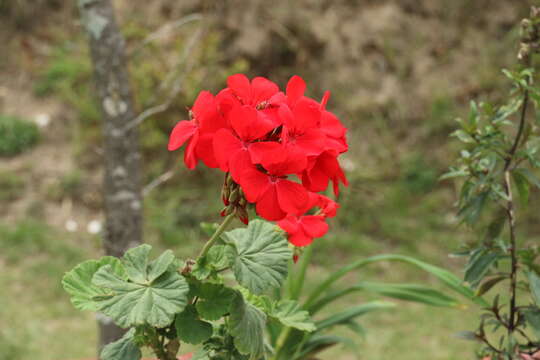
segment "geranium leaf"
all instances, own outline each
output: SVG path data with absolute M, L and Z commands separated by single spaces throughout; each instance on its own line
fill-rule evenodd
M 63 287 L 71 296 L 71 301 L 75 308 L 82 310 L 97 311 L 97 303 L 92 299 L 96 296 L 103 295 L 106 293 L 103 289 L 92 284 L 92 278 L 97 271 L 103 266 L 108 265 L 112 266 L 112 271 L 120 277 L 125 277 L 125 271 L 119 259 L 108 256 L 97 260 L 89 260 L 80 264 L 64 275 L 62 282 Z
M 140 349 L 134 341 L 135 329 L 133 328 L 125 334 L 122 338 L 105 346 L 102 351 L 100 358 L 103 360 L 139 360 L 142 356 Z
M 219 284 L 205 283 L 200 286 L 196 294 L 199 298 L 196 304 L 196 309 L 202 318 L 211 321 L 220 319 L 224 315 L 229 312 L 230 305 L 235 295 L 234 291 L 231 289 Z
M 258 360 L 263 356 L 265 351 L 264 332 L 266 321 L 266 315 L 259 309 L 245 300 L 240 293 L 236 293 L 230 308 L 229 326 L 229 330 L 234 339 L 234 345 L 241 354 L 248 355 L 250 360 Z
M 234 273 L 237 280 L 241 285 L 256 294 L 260 294 L 270 288 L 277 288 L 281 285 L 287 274 L 288 262 L 292 256 L 292 251 L 289 249 L 287 241 L 277 226 L 260 220 L 252 220 L 247 228 L 237 229 L 227 232 L 222 235 L 226 242 L 234 246 L 236 253 L 235 261 L 233 267 Z
M 233 247 L 226 245 L 214 245 L 209 251 L 207 257 L 207 262 L 213 267 L 217 270 L 224 269 L 222 268 L 227 268 L 233 265 L 235 256 L 235 252 Z
M 172 323 L 175 314 L 183 311 L 187 303 L 187 295 L 189 291 L 189 286 L 183 277 L 170 267 L 174 260 L 170 253 L 166 252 L 150 264 L 148 258 L 150 247 L 146 245 L 142 245 L 127 252 L 123 259 L 127 272 L 128 279 L 118 276 L 112 269 L 110 265 L 103 266 L 93 275 L 92 284 L 105 290 L 105 293 L 93 298 L 97 303 L 97 310 L 111 317 L 119 326 L 124 327 L 146 324 L 157 327 L 164 327 Z
M 170 266 L 175 260 L 174 254 L 171 250 L 167 250 L 155 260 L 150 264 L 150 269 L 148 275 L 148 281 L 152 282 L 168 270 Z
M 130 280 L 136 283 L 143 283 L 148 280 L 147 272 L 148 268 L 148 261 L 151 245 L 144 244 L 137 247 L 131 249 L 126 252 L 123 257 L 123 262 L 128 276 Z
M 211 324 L 205 321 L 200 320 L 194 306 L 187 306 L 184 311 L 176 316 L 175 322 L 175 326 L 179 339 L 184 342 L 195 345 L 202 343 L 211 337 L 213 332 L 213 329 Z
M 312 321 L 308 312 L 300 308 L 299 304 L 296 301 L 288 300 L 277 303 L 270 315 L 270 316 L 276 319 L 284 325 L 290 327 L 296 328 L 296 329 L 304 331 L 311 332 L 316 330 L 316 326 Z

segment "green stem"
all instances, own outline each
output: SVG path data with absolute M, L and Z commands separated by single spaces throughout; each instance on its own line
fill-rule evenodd
M 198 260 L 204 257 L 219 238 L 221 234 L 225 231 L 227 227 L 234 218 L 236 214 L 233 212 L 227 216 L 216 230 L 209 240 L 206 243 L 200 253 L 197 259 Z
M 274 360 L 279 360 L 281 356 L 281 354 L 283 350 L 287 339 L 290 333 L 291 329 L 290 327 L 284 327 L 281 331 L 281 332 L 276 342 L 276 353 L 274 357 Z

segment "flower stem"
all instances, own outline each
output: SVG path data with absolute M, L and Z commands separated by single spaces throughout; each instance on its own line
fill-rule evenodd
M 228 215 L 227 215 L 223 221 L 211 237 L 206 243 L 200 253 L 197 259 L 198 260 L 199 260 L 204 257 L 219 238 L 221 234 L 225 231 L 227 227 L 234 218 L 236 214 L 234 212 Z
M 288 337 L 291 330 L 291 328 L 289 327 L 284 327 L 281 331 L 279 336 L 276 342 L 276 350 L 274 360 L 279 360 L 281 356 L 282 351 L 285 345 L 285 343 Z

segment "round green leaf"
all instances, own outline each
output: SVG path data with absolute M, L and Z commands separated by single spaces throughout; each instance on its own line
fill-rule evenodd
M 270 288 L 275 288 L 280 287 L 287 274 L 288 268 L 288 262 L 292 256 L 292 251 L 288 248 L 288 243 L 284 236 L 282 231 L 276 226 L 270 223 L 260 220 L 252 220 L 247 228 L 236 229 L 225 233 L 222 235 L 226 242 L 232 245 L 236 251 L 236 257 L 233 266 L 234 273 L 237 280 L 241 285 L 256 294 L 260 294 Z

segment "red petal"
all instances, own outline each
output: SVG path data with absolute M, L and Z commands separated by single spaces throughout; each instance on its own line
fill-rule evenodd
M 315 127 L 319 126 L 319 121 L 321 117 L 321 113 L 319 104 L 310 99 L 306 98 L 301 98 L 297 103 L 293 110 L 294 116 L 294 124 L 295 125 L 291 126 L 297 130 L 306 130 Z
M 324 216 L 313 216 L 303 216 L 300 218 L 300 222 L 306 234 L 314 238 L 322 237 L 327 233 L 328 229 L 328 225 L 325 221 Z
M 287 217 L 283 219 L 278 222 L 278 226 L 280 227 L 290 235 L 294 234 L 300 230 L 300 225 L 299 225 L 297 217 L 292 215 L 288 215 Z
M 287 84 L 286 93 L 287 97 L 290 99 L 290 103 L 294 103 L 303 96 L 306 88 L 306 84 L 304 80 L 300 77 L 296 75 L 292 77 L 291 78 Z
M 342 124 L 338 118 L 332 113 L 328 111 L 323 111 L 321 115 L 321 130 L 323 131 L 328 135 L 335 138 L 340 138 L 344 136 L 347 130 Z
M 304 233 L 305 232 L 300 231 L 288 237 L 288 241 L 292 244 L 298 247 L 301 247 L 309 245 L 313 242 L 313 238 L 310 237 Z
M 242 174 L 248 169 L 252 167 L 252 163 L 248 151 L 245 149 L 241 149 L 233 154 L 230 158 L 229 163 L 229 170 L 232 177 L 235 182 L 241 183 L 242 179 Z
M 286 103 L 287 99 L 287 98 L 283 92 L 279 92 L 275 94 L 268 100 L 269 105 L 278 106 L 283 103 Z
M 173 129 L 170 136 L 168 146 L 168 151 L 173 151 L 179 148 L 190 138 L 191 138 L 198 128 L 196 124 L 192 121 L 188 121 L 184 120 L 177 123 Z
M 250 145 L 248 149 L 251 156 L 251 159 L 254 164 L 269 163 L 284 161 L 286 153 L 285 150 L 281 144 L 277 142 L 257 142 Z
M 268 176 L 255 168 L 252 167 L 243 171 L 240 177 L 240 184 L 243 190 L 247 200 L 252 203 L 256 202 L 264 192 L 266 192 L 271 185 L 270 181 Z
M 236 75 L 229 76 L 227 80 L 227 84 L 228 86 L 241 101 L 245 103 L 249 102 L 252 96 L 251 91 L 251 86 L 248 78 L 243 74 L 234 74 Z
M 202 160 L 207 167 L 214 168 L 218 168 L 219 165 L 216 159 L 213 145 L 214 135 L 212 134 L 205 135 L 201 135 L 196 146 L 195 151 L 196 157 Z
M 339 204 L 337 203 L 331 199 L 323 195 L 318 195 L 318 201 L 317 206 L 321 208 L 324 214 L 324 216 L 329 217 L 334 217 L 337 213 L 338 207 L 339 209 Z
M 265 78 L 261 77 L 256 77 L 251 81 L 252 97 L 252 104 L 255 105 L 268 100 L 274 95 L 280 91 L 277 85 L 271 81 Z
M 186 166 L 190 169 L 194 169 L 196 167 L 198 160 L 195 153 L 195 148 L 198 142 L 199 138 L 199 133 L 195 132 L 186 149 L 184 153 L 184 162 Z
M 234 94 L 230 88 L 225 88 L 217 94 L 215 99 L 219 109 L 223 114 L 227 114 L 234 106 L 242 105 L 241 104 Z
M 192 110 L 196 119 L 200 125 L 201 131 L 206 132 L 214 132 L 221 128 L 226 126 L 226 123 L 224 119 L 219 113 L 217 109 L 217 105 L 214 96 L 210 92 L 206 91 L 201 91 L 196 99 Z
M 300 173 L 307 167 L 307 158 L 303 152 L 298 148 L 294 146 L 284 146 L 281 155 L 275 153 L 271 156 L 263 157 L 262 162 L 263 167 L 271 174 L 277 176 L 283 176 Z
M 222 129 L 215 133 L 213 141 L 213 146 L 216 159 L 219 166 L 221 170 L 225 172 L 229 170 L 229 161 L 231 156 L 242 149 L 242 145 L 241 141 L 232 134 L 230 130 Z
M 258 200 L 256 204 L 256 210 L 259 215 L 267 220 L 271 221 L 275 221 L 283 219 L 287 214 L 281 210 L 278 202 L 278 198 L 276 188 L 276 186 L 269 186 L 267 191 L 262 194 Z
M 296 138 L 296 146 L 302 149 L 302 150 L 306 156 L 317 156 L 321 154 L 325 150 L 326 142 L 326 136 L 319 130 L 315 128 L 309 129 L 302 135 Z
M 297 214 L 302 211 L 309 199 L 307 191 L 303 186 L 297 183 L 293 182 L 289 180 L 280 180 L 276 182 L 276 186 L 279 203 L 281 209 L 286 212 L 290 214 Z
M 272 120 L 260 113 L 252 107 L 246 105 L 242 106 L 234 106 L 228 114 L 229 122 L 239 137 L 245 141 L 252 141 L 260 138 L 265 135 L 275 127 Z
M 288 127 L 294 127 L 295 124 L 294 115 L 289 106 L 285 104 L 281 104 L 278 111 L 279 116 L 282 120 L 283 124 L 284 124 Z
M 313 168 L 308 171 L 303 173 L 302 180 L 304 186 L 311 191 L 316 192 L 324 191 L 328 187 L 329 177 L 325 173 L 321 167 L 316 164 Z

